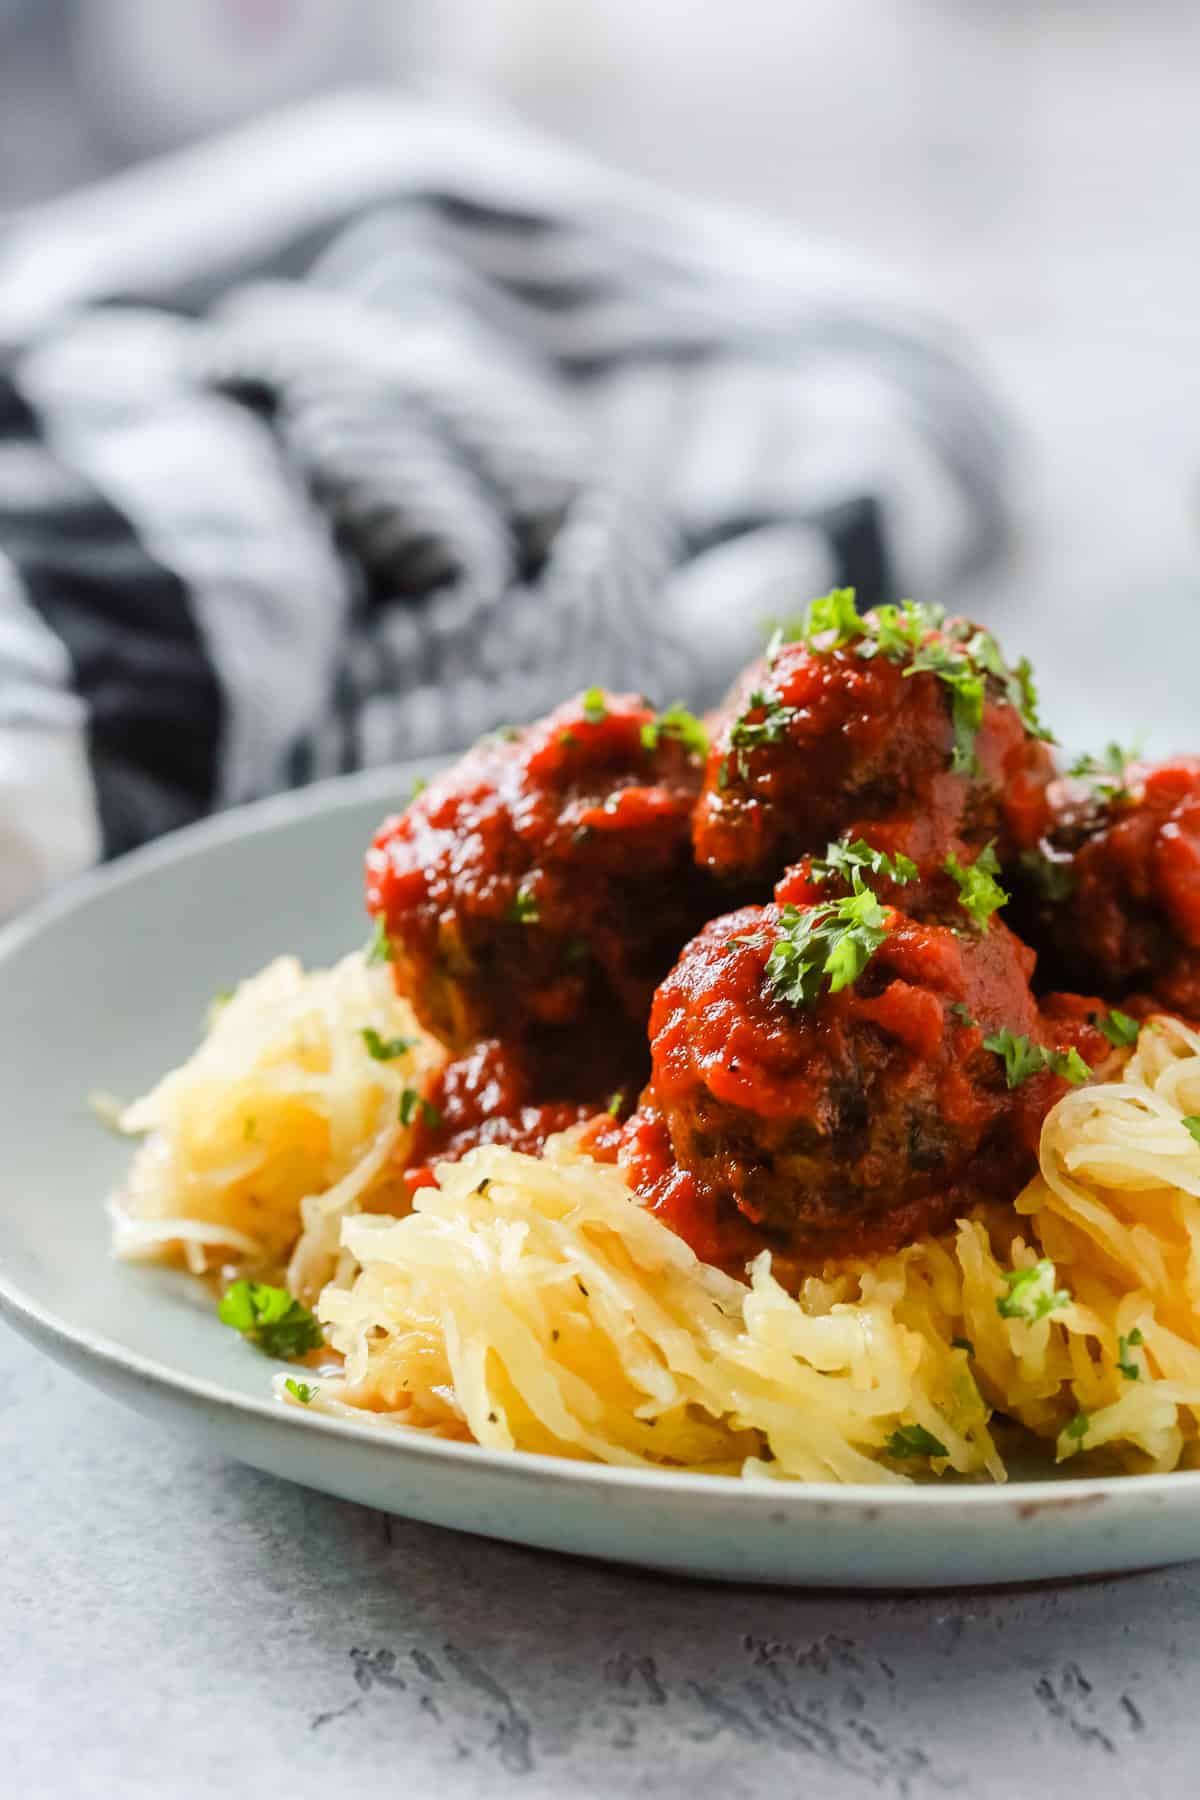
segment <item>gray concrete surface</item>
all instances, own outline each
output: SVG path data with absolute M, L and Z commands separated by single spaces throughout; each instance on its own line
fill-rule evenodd
M 722 1590 L 588 1566 L 401 1523 L 217 1462 L 95 1396 L 0 1329 L 0 1791 L 36 1800 L 265 1794 L 288 1800 L 644 1795 L 981 1797 L 1087 1794 L 1094 1800 L 1181 1800 L 1200 1791 L 1200 1566 L 1110 1581 L 1008 1593 L 889 1597 Z M 1149 731 L 1152 747 L 1200 746 L 1193 696 L 1200 649 L 1200 265 L 1195 236 L 1200 11 L 1185 0 L 961 6 L 941 0 L 824 0 L 801 9 L 749 0 L 737 9 L 610 0 L 527 34 L 537 53 L 481 73 L 535 118 L 630 167 L 889 256 L 972 333 L 1025 430 L 1023 550 L 988 602 L 1005 640 L 1039 657 L 1049 716 L 1071 742 Z M 736 55 L 719 18 L 743 21 Z
M 1179 1800 L 1196 1792 L 1199 1566 L 1061 1587 L 919 1596 L 799 1593 L 693 1584 L 582 1563 L 406 1523 L 217 1461 L 94 1393 L 0 1327 L 0 1791 L 27 1800 L 197 1800 L 212 1795 L 276 1795 L 285 1800 L 402 1796 L 407 1800 L 551 1800 L 634 1795 L 923 1800 L 953 1794 L 986 1800 L 1087 1791 L 1096 1800 Z

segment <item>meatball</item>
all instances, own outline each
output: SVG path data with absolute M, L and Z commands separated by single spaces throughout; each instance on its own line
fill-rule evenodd
M 410 1191 L 434 1181 L 432 1165 L 440 1161 L 457 1161 L 473 1147 L 492 1144 L 529 1152 L 540 1150 L 548 1137 L 596 1116 L 596 1105 L 580 1099 L 543 1100 L 538 1093 L 538 1075 L 518 1048 L 493 1040 L 482 1040 L 464 1057 L 446 1062 L 430 1086 L 427 1106 L 416 1112 L 405 1175 Z M 619 1093 L 610 1096 L 616 1112 L 622 1097 Z M 614 1115 L 606 1112 L 601 1117 L 611 1125 Z
M 1200 1018 L 1200 760 L 1184 758 L 1158 765 L 1132 762 L 1122 767 L 1118 757 L 1106 778 L 1059 781 L 1050 788 L 1052 819 L 1035 855 L 1025 857 L 1019 904 L 1020 928 L 1044 955 L 1055 976 L 1119 1001 L 1132 995 L 1195 1019 Z
M 716 720 L 694 830 L 697 859 L 718 877 L 772 883 L 786 866 L 841 835 L 861 835 L 915 860 L 923 870 L 937 865 L 956 840 L 975 851 L 992 839 L 1003 862 L 1036 844 L 1048 820 L 1045 791 L 1054 774 L 1053 760 L 1040 733 L 1027 669 L 1008 671 L 992 638 L 963 620 L 934 623 L 939 613 L 911 607 L 881 609 L 862 618 L 843 610 L 838 624 L 777 647 L 742 676 Z M 871 828 L 883 822 L 886 844 Z
M 647 1103 L 666 1128 L 674 1161 L 711 1195 L 775 1238 L 778 1248 L 807 1260 L 905 1242 L 943 1225 L 976 1201 L 1012 1198 L 1035 1169 L 1036 1125 L 1066 1084 L 1049 1066 L 1028 1070 L 1030 1045 L 1078 1045 L 1090 1028 L 1077 1016 L 1057 1026 L 1041 1017 L 1029 985 L 1035 957 L 998 919 L 977 930 L 914 918 L 888 907 L 864 966 L 836 993 L 805 978 L 798 956 L 822 910 L 751 906 L 710 923 L 687 948 L 656 994 L 651 1017 L 652 1076 Z
M 499 1037 L 532 1056 L 546 1050 L 568 1074 L 549 1090 L 557 1100 L 591 1087 L 598 1096 L 612 1076 L 645 1065 L 645 1024 L 654 988 L 684 942 L 714 910 L 711 884 L 691 859 L 690 816 L 700 782 L 703 735 L 696 721 L 676 709 L 660 716 L 635 697 L 591 691 L 527 728 L 486 738 L 381 828 L 367 857 L 367 908 L 383 924 L 399 990 L 409 996 L 423 1024 L 457 1052 L 482 1039 Z M 534 1080 L 538 1100 L 547 1097 L 546 1082 Z

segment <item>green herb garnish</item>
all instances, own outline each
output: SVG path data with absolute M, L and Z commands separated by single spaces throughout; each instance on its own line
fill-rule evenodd
M 833 994 L 855 981 L 887 935 L 887 911 L 864 881 L 858 868 L 851 871 L 852 893 L 839 900 L 803 909 L 787 906 L 782 910 L 779 933 L 764 967 L 768 983 L 785 1000 L 797 1007 L 812 1007 L 825 987 Z M 731 940 L 731 944 L 753 945 L 765 941 L 760 933 L 746 938 Z
M 616 1091 L 611 1095 L 606 1108 L 608 1115 L 614 1118 L 618 1117 L 623 1106 L 625 1097 L 623 1091 Z
M 702 758 L 708 753 L 708 734 L 702 721 L 681 703 L 677 702 L 657 713 L 654 720 L 644 722 L 640 728 L 640 740 L 644 750 L 655 751 L 663 739 L 679 743 L 689 755 Z
M 1138 1021 L 1125 1013 L 1114 1009 L 1107 1014 L 1093 1013 L 1089 1015 L 1090 1022 L 1097 1028 L 1114 1047 L 1126 1047 L 1136 1042 L 1140 1029 Z
M 284 1382 L 285 1389 L 290 1393 L 303 1405 L 308 1405 L 315 1399 L 319 1391 L 318 1387 L 289 1377 Z
M 1091 1424 L 1090 1416 L 1081 1411 L 1074 1416 L 1063 1429 L 1062 1436 L 1072 1441 L 1081 1442 L 1088 1434 Z
M 504 915 L 507 922 L 525 924 L 538 923 L 540 916 L 536 896 L 528 886 L 522 885 L 509 903 Z
M 1200 1145 L 1200 1115 L 1192 1115 L 1182 1118 L 1182 1124 L 1196 1142 Z
M 388 1062 L 401 1056 L 412 1047 L 413 1040 L 405 1037 L 384 1038 L 372 1027 L 361 1028 L 361 1033 L 368 1055 L 374 1060 L 380 1062 Z
M 324 1341 L 320 1325 L 311 1312 L 282 1288 L 246 1279 L 234 1282 L 218 1304 L 218 1316 L 221 1322 L 239 1331 L 266 1354 L 283 1359 L 293 1359 L 321 1346 Z
M 958 888 L 959 905 L 971 916 L 978 926 L 985 927 L 990 916 L 1007 903 L 1010 896 L 995 878 L 1001 872 L 993 843 L 989 842 L 973 863 L 964 867 L 953 853 L 948 854 L 943 865 L 944 870 L 953 878 Z
M 373 933 L 365 949 L 365 957 L 368 967 L 393 960 L 393 949 L 383 916 L 376 916 Z
M 398 1115 L 401 1124 L 407 1127 L 411 1125 L 419 1109 L 426 1125 L 431 1128 L 436 1128 L 441 1122 L 441 1113 L 434 1104 L 420 1095 L 417 1089 L 406 1086 L 402 1092 L 398 1106 Z
M 1086 1082 L 1094 1072 L 1074 1046 L 1066 1052 L 1051 1050 L 1032 1041 L 1027 1035 L 1014 1033 L 1005 1029 L 982 1040 L 984 1048 L 1003 1058 L 1008 1089 L 1014 1089 L 1032 1077 L 1047 1070 L 1075 1085 Z
M 1126 801 L 1132 796 L 1125 779 L 1128 766 L 1139 758 L 1140 746 L 1125 749 L 1116 742 L 1109 742 L 1099 758 L 1086 755 L 1078 759 L 1068 770 L 1069 776 L 1087 781 L 1097 796 L 1108 802 L 1119 803 Z
M 410 804 L 420 797 L 420 795 L 429 787 L 429 782 L 427 778 L 423 776 L 418 776 L 413 782 L 410 794 Z
M 996 1298 L 996 1310 L 1002 1318 L 1032 1321 L 1041 1319 L 1071 1303 L 1071 1294 L 1067 1289 L 1055 1289 L 1056 1270 L 1052 1260 L 1043 1259 L 1028 1267 L 1005 1272 L 1006 1292 Z
M 946 1446 L 935 1436 L 918 1423 L 898 1427 L 889 1437 L 886 1444 L 887 1453 L 895 1459 L 901 1460 L 915 1457 L 946 1458 L 949 1453 Z
M 585 692 L 582 703 L 582 711 L 585 721 L 591 724 L 599 724 L 607 715 L 608 710 L 604 691 L 594 685 Z
M 848 843 L 840 841 L 828 844 L 825 857 L 811 859 L 810 868 L 812 879 L 819 883 L 832 874 L 851 880 L 856 869 L 866 875 L 874 875 L 904 885 L 917 878 L 917 864 L 902 854 L 891 857 L 859 839 Z
M 1143 1334 L 1140 1328 L 1135 1328 L 1131 1333 L 1118 1335 L 1118 1356 L 1116 1366 L 1120 1373 L 1128 1380 L 1135 1381 L 1140 1379 L 1141 1373 L 1140 1366 L 1130 1357 L 1130 1349 L 1141 1347 L 1144 1341 Z

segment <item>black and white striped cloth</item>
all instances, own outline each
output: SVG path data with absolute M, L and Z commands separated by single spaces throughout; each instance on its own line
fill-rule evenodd
M 1004 438 L 991 404 L 938 328 L 839 260 L 608 175 L 512 126 L 423 102 L 364 95 L 325 101 L 0 225 L 0 913 L 11 912 L 58 879 L 211 810 L 339 770 L 460 746 L 497 722 L 531 716 L 593 681 L 705 705 L 758 640 L 764 620 L 838 581 L 871 600 L 906 591 L 942 598 L 995 554 L 1005 534 Z

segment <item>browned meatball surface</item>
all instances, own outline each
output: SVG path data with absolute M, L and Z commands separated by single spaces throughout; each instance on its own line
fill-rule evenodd
M 844 596 L 821 603 L 799 642 L 780 642 L 744 674 L 716 718 L 694 833 L 698 860 L 723 879 L 774 882 L 788 864 L 842 835 L 864 835 L 890 851 L 903 851 L 923 868 L 938 864 L 955 842 L 976 850 L 992 839 L 1003 862 L 1036 843 L 1047 822 L 1045 791 L 1055 769 L 1038 725 L 1028 670 L 1009 671 L 992 638 L 964 620 L 943 620 L 935 609 L 882 608 L 860 620 Z
M 1094 765 L 1089 776 L 1054 783 L 1051 789 L 1052 821 L 1034 856 L 1027 857 L 1018 901 L 1020 929 L 1035 944 L 1056 981 L 1066 980 L 1120 1001 L 1132 995 L 1195 1019 L 1200 1018 L 1200 759 L 1182 758 L 1158 765 L 1122 760 L 1113 746 L 1104 765 Z
M 648 1104 L 665 1128 L 663 1152 L 696 1180 L 692 1190 L 675 1178 L 665 1210 L 680 1209 L 679 1228 L 689 1236 L 688 1206 L 703 1223 L 705 1254 L 717 1254 L 712 1225 L 722 1201 L 800 1254 L 839 1253 L 906 1241 L 943 1226 L 976 1201 L 1012 1198 L 1035 1169 L 1036 1123 L 1066 1086 L 1062 1075 L 1043 1065 L 1026 1078 L 1019 1064 L 1024 1046 L 1079 1044 L 1089 1028 L 1076 1018 L 1065 1029 L 1041 1018 L 1030 988 L 1034 955 L 996 918 L 979 928 L 916 920 L 890 907 L 867 908 L 879 946 L 845 970 L 852 978 L 838 992 L 804 974 L 817 908 L 748 907 L 713 922 L 690 943 L 657 992 L 651 1018 L 652 1072 Z M 634 1172 L 654 1182 L 643 1151 Z M 1010 1059 L 996 1046 L 1014 1045 Z
M 481 1039 L 500 1039 L 534 1058 L 551 1045 L 565 1079 L 533 1082 L 534 1096 L 560 1098 L 610 1082 L 633 1061 L 645 1066 L 645 1024 L 654 987 L 691 933 L 715 910 L 713 887 L 691 858 L 690 817 L 700 782 L 703 734 L 697 723 L 675 709 L 661 716 L 635 697 L 591 692 L 533 725 L 485 739 L 380 829 L 367 860 L 367 907 L 383 923 L 399 989 L 409 995 L 423 1023 L 455 1050 L 464 1051 Z

